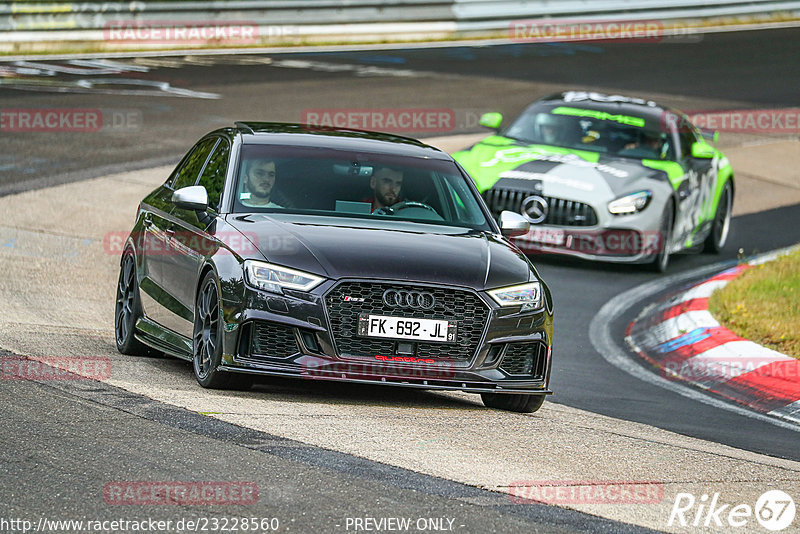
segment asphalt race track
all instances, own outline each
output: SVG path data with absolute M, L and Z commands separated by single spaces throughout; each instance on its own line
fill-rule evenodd
M 382 50 L 113 59 L 72 70 L 47 67 L 68 65 L 65 60 L 29 60 L 35 64 L 0 62 L 0 108 L 73 108 L 102 110 L 103 129 L 92 132 L 0 132 L 0 196 L 124 172 L 173 164 L 200 135 L 241 118 L 299 122 L 306 110 L 324 108 L 438 108 L 452 110 L 457 122 L 452 129 L 408 133 L 422 137 L 480 132 L 476 118 L 485 111 L 500 111 L 511 117 L 536 97 L 567 88 L 619 92 L 650 98 L 688 110 L 797 107 L 799 92 L 800 29 L 705 34 L 700 42 L 523 44 Z M 6 483 L 0 493 L 7 516 L 44 515 L 71 509 L 102 518 L 103 502 L 88 503 L 70 487 L 101 487 L 107 480 L 218 480 L 222 474 L 258 482 L 263 509 L 294 531 L 345 531 L 344 518 L 391 515 L 456 518 L 455 531 L 471 532 L 638 531 L 637 527 L 562 508 L 535 504 L 511 505 L 506 498 L 458 478 L 438 477 L 388 459 L 353 454 L 335 444 L 321 447 L 183 410 L 141 394 L 143 388 L 73 382 L 38 384 L 0 382 L 0 416 L 5 422 L 0 444 L 11 453 L 0 461 L 3 480 L 17 479 L 25 490 L 16 495 Z M 554 292 L 556 312 L 553 382 L 554 393 L 536 419 L 579 410 L 676 434 L 779 459 L 800 461 L 799 431 L 708 405 L 644 382 L 609 364 L 594 347 L 588 329 L 598 310 L 614 296 L 657 277 L 634 266 L 595 265 L 556 257 L 535 257 L 535 263 Z M 673 256 L 670 275 L 800 242 L 800 204 L 784 202 L 800 189 L 795 171 L 794 185 L 763 184 L 789 193 L 768 209 L 745 209 L 733 220 L 730 241 L 722 254 Z M 353 398 L 322 385 L 304 398 L 356 404 L 366 411 L 385 397 L 396 409 L 408 402 L 416 409 L 448 410 L 468 417 L 477 407 L 459 397 L 356 387 Z M 625 326 L 648 302 L 631 302 L 630 309 L 609 327 L 622 348 Z M 771 138 L 732 133 L 719 146 L 736 150 Z M 156 361 L 146 365 L 171 372 L 189 385 L 191 376 L 181 363 Z M 149 509 L 149 515 L 166 519 L 186 516 L 181 506 Z M 204 509 L 207 515 L 251 514 L 242 507 Z M 495 433 L 485 417 L 475 416 L 475 433 Z M 592 510 L 596 514 L 659 529 L 657 521 L 641 522 Z M 23 449 L 46 451 L 49 462 L 38 461 Z M 789 466 L 784 479 L 797 484 L 800 472 Z M 20 230 L 7 212 L 0 228 Z M 267 383 L 247 395 L 255 396 L 272 386 Z M 292 387 L 279 382 L 273 387 L 293 393 Z M 92 201 L 114 204 L 114 197 Z M 121 516 L 137 516 L 127 508 Z

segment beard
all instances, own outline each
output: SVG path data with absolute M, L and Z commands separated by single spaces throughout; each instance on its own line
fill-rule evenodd
M 269 199 L 271 192 L 271 190 L 267 191 L 265 191 L 257 189 L 253 189 L 251 192 L 253 196 L 258 198 L 261 199 Z
M 252 196 L 256 197 L 262 200 L 269 199 L 271 192 L 271 187 L 267 189 L 260 187 L 256 184 L 251 181 L 248 185 L 248 189 Z
M 376 197 L 379 202 L 384 206 L 390 206 L 398 202 L 399 196 L 395 196 L 394 194 L 390 194 L 388 197 L 380 192 L 376 190 Z

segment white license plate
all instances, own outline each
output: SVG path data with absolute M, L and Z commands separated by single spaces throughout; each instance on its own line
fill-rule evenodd
M 563 230 L 544 228 L 532 228 L 526 236 L 527 239 L 533 242 L 545 245 L 558 246 L 563 246 L 567 237 Z
M 358 336 L 368 337 L 400 339 L 428 342 L 454 343 L 457 339 L 457 323 L 453 321 L 429 319 L 409 318 L 367 314 L 360 314 L 358 324 Z

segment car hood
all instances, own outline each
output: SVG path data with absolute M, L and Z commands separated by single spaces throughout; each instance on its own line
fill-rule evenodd
M 529 280 L 534 272 L 524 255 L 497 236 L 469 229 L 405 222 L 270 213 L 230 216 L 227 221 L 251 240 L 267 261 L 335 279 L 346 278 L 383 279 L 418 281 L 469 287 L 479 290 L 523 283 Z
M 615 198 L 631 192 L 645 179 L 667 180 L 667 173 L 657 167 L 662 167 L 664 162 L 653 162 L 648 165 L 639 160 L 627 158 L 609 158 L 597 153 L 539 145 L 521 145 L 499 136 L 492 136 L 477 144 L 469 150 L 453 155 L 475 180 L 479 190 L 484 191 L 496 186 L 529 189 L 543 195 L 582 201 L 588 203 Z

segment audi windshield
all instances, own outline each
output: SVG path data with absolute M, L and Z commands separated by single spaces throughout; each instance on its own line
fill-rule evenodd
M 243 146 L 235 185 L 233 213 L 265 212 L 400 220 L 469 228 L 484 231 L 494 231 L 488 219 L 466 177 L 452 161 L 374 153 L 363 153 L 323 148 L 291 147 L 253 144 Z

